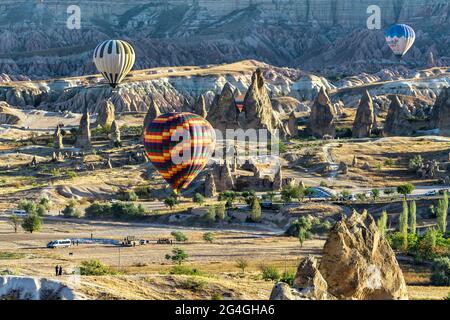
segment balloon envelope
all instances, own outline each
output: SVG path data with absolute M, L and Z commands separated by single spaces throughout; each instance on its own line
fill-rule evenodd
M 144 144 L 147 156 L 163 177 L 172 187 L 175 192 L 187 187 L 205 167 L 215 149 L 215 132 L 210 123 L 200 116 L 192 113 L 167 113 L 157 117 L 145 127 Z
M 413 29 L 409 26 L 404 24 L 395 24 L 388 29 L 385 33 L 385 38 L 388 45 L 397 57 L 401 57 L 406 54 L 409 49 L 411 48 L 414 43 L 415 39 L 415 33 Z
M 96 66 L 99 71 L 109 83 L 111 87 L 115 88 L 125 77 L 131 70 L 135 61 L 135 52 L 132 46 L 127 42 L 120 40 L 107 40 L 98 45 L 94 51 L 93 60 Z

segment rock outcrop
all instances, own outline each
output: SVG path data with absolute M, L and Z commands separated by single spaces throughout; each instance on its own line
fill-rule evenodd
M 336 116 L 334 107 L 325 89 L 321 88 L 312 105 L 310 114 L 309 121 L 307 128 L 309 133 L 314 136 L 321 138 L 327 135 L 333 137 L 335 136 L 335 125 L 334 121 Z
M 320 272 L 327 283 L 330 293 L 341 299 L 377 300 L 386 299 L 407 299 L 407 291 L 402 272 L 399 266 L 394 252 L 381 234 L 374 219 L 365 211 L 361 214 L 354 212 L 349 218 L 343 218 L 331 230 L 323 249 L 323 255 L 319 268 Z
M 63 137 L 60 126 L 58 125 L 57 124 L 53 137 L 53 143 L 54 149 L 59 150 L 64 148 L 63 141 Z
M 216 194 L 216 188 L 213 172 L 212 174 L 211 172 L 207 174 L 204 185 L 204 193 L 205 197 L 214 197 Z
M 278 113 L 274 111 L 272 105 L 268 90 L 267 90 L 261 69 L 258 68 L 253 74 L 251 84 L 244 98 L 243 109 L 239 117 L 239 126 L 245 129 L 267 129 L 270 134 L 274 134 L 275 130 L 279 130 L 280 135 L 287 136 L 287 132 L 282 122 L 279 118 Z
M 292 111 L 289 116 L 288 124 L 288 128 L 290 136 L 293 137 L 299 136 L 298 135 L 298 122 L 295 113 L 295 111 Z
M 0 276 L 0 300 L 75 300 L 79 298 L 74 292 L 74 291 L 61 282 L 56 281 L 43 278 L 12 276 Z
M 96 124 L 97 126 L 106 127 L 110 127 L 112 123 L 115 119 L 115 107 L 113 103 L 112 103 L 110 99 L 106 100 L 103 100 L 100 106 L 97 117 Z
M 79 130 L 76 142 L 75 143 L 75 147 L 79 148 L 83 150 L 88 151 L 92 149 L 91 139 L 90 122 L 90 116 L 88 111 L 87 108 L 86 108 L 80 120 Z
M 15 109 L 10 107 L 7 102 L 1 101 L 0 102 L 0 125 L 2 124 L 15 125 L 19 125 L 23 122 L 24 118 L 22 113 Z
M 402 104 L 398 96 L 394 96 L 391 100 L 387 116 L 385 121 L 384 128 L 384 133 L 388 135 L 402 135 L 411 133 L 413 129 L 409 121 L 407 120 L 411 118 L 411 113 L 406 105 Z
M 344 217 L 334 225 L 324 246 L 319 267 L 314 258 L 308 257 L 301 261 L 292 288 L 277 284 L 272 291 L 271 298 L 289 300 L 312 299 L 336 299 L 373 300 L 387 300 L 408 299 L 407 290 L 403 275 L 393 251 L 386 240 L 382 237 L 374 219 L 365 211 L 361 214 L 354 212 L 348 217 Z
M 432 111 L 431 120 L 434 127 L 438 129 L 443 133 L 450 133 L 450 87 L 442 89 L 442 90 L 437 99 L 433 107 Z
M 121 135 L 119 125 L 118 125 L 116 120 L 114 120 L 111 125 L 110 143 L 112 147 L 117 147 L 121 145 Z
M 150 123 L 157 117 L 161 114 L 160 110 L 154 99 L 151 102 L 145 117 L 144 122 L 144 128 L 147 128 L 148 124 Z
M 195 104 L 194 111 L 197 114 L 206 119 L 207 117 L 206 103 L 205 100 L 204 95 L 200 95 Z
M 210 122 L 214 129 L 219 130 L 225 135 L 226 129 L 237 129 L 239 126 L 237 122 L 238 112 L 232 87 L 229 83 L 226 83 L 223 88 L 220 95 L 217 95 L 214 100 L 207 115 L 207 120 Z
M 235 185 L 235 180 L 232 174 L 231 169 L 228 163 L 228 162 L 225 161 L 222 165 L 218 164 L 217 163 L 214 167 L 214 179 L 217 192 L 220 192 L 228 190 L 233 190 Z
M 375 118 L 373 102 L 369 93 L 366 89 L 361 99 L 359 104 L 354 122 L 352 131 L 353 137 L 359 138 L 368 137 L 371 135 L 372 128 L 375 122 Z
M 273 190 L 275 191 L 279 191 L 282 189 L 283 185 L 283 179 L 282 168 L 280 164 L 279 170 L 275 173 L 274 177 L 273 186 Z

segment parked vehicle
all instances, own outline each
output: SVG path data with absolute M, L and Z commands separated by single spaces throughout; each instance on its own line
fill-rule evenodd
M 11 210 L 11 215 L 13 215 L 19 217 L 24 218 L 28 216 L 28 214 L 25 210 L 15 209 L 16 210 Z
M 72 246 L 72 241 L 69 239 L 64 239 L 62 240 L 56 240 L 52 241 L 47 244 L 47 248 L 63 248 Z

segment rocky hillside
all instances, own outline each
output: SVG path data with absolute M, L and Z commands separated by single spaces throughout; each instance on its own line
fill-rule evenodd
M 246 59 L 254 59 L 277 65 L 296 67 L 312 71 L 316 70 L 340 77 L 365 71 L 376 72 L 387 66 L 396 65 L 396 61 L 384 41 L 383 30 L 367 30 L 367 7 L 374 3 L 370 0 L 353 1 L 348 0 L 313 1 L 309 0 L 284 1 L 280 0 L 250 0 L 230 1 L 192 0 L 144 1 L 140 0 L 120 1 L 76 1 L 81 9 L 81 30 L 70 30 L 66 27 L 67 7 L 73 3 L 68 0 L 47 1 L 3 0 L 0 4 L 0 67 L 1 79 L 23 76 L 38 78 L 86 74 L 95 71 L 90 58 L 95 45 L 100 41 L 111 37 L 128 39 L 136 48 L 138 59 L 135 69 L 142 69 L 156 66 L 193 65 L 228 62 Z M 404 63 L 411 67 L 416 67 L 448 65 L 450 61 L 447 50 L 450 45 L 450 36 L 448 32 L 436 32 L 436 30 L 450 30 L 450 3 L 446 0 L 383 0 L 376 3 L 381 7 L 382 29 L 396 22 L 407 22 L 415 28 L 418 38 L 414 47 L 408 54 Z

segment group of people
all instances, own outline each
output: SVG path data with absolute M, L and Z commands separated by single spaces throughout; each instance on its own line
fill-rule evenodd
M 58 276 L 62 276 L 63 269 L 61 265 L 56 265 L 55 268 L 55 275 Z

